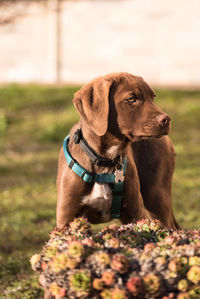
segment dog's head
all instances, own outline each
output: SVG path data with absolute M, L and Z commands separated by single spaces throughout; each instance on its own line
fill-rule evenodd
M 141 138 L 154 137 L 160 137 L 169 133 L 170 127 L 170 120 L 169 116 L 156 106 L 153 101 L 155 94 L 145 81 L 141 78 L 127 73 L 114 73 L 96 79 L 81 88 L 75 95 L 73 102 L 76 108 L 85 122 L 97 135 L 102 136 L 108 131 L 115 135 L 122 135 L 133 141 Z

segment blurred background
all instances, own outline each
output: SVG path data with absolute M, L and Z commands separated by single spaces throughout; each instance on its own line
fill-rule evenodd
M 84 83 L 96 76 L 113 71 L 125 70 L 144 76 L 147 81 L 155 85 L 174 86 L 188 86 L 197 87 L 200 83 L 200 42 L 199 38 L 200 24 L 199 12 L 200 4 L 198 0 L 171 0 L 167 1 L 151 0 L 65 0 L 40 0 L 36 1 L 18 0 L 1 0 L 2 5 L 0 20 L 1 25 L 0 56 L 1 67 L 0 82 L 5 83 L 9 82 L 70 83 Z
M 149 0 L 0 0 L 0 195 L 1 199 L 0 204 L 0 298 L 42 298 L 42 291 L 37 282 L 37 278 L 30 268 L 29 259 L 32 254 L 40 251 L 50 231 L 55 225 L 55 213 L 57 196 L 55 187 L 58 156 L 62 141 L 72 126 L 79 118 L 72 104 L 73 94 L 83 84 L 97 76 L 116 71 L 126 71 L 143 77 L 154 89 L 157 95 L 155 103 L 172 117 L 172 129 L 170 135 L 176 150 L 176 169 L 173 180 L 173 201 L 176 218 L 183 228 L 199 229 L 200 223 L 199 213 L 200 209 L 200 41 L 200 4 L 199 0 L 171 0 L 165 1 Z

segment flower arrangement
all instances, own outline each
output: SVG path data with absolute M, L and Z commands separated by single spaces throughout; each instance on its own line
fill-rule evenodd
M 166 229 L 159 221 L 142 220 L 134 224 L 123 225 L 119 226 L 114 224 L 107 226 L 97 233 L 93 232 L 90 225 L 85 218 L 81 217 L 71 222 L 66 228 L 62 229 L 55 228 L 50 235 L 50 239 L 40 254 L 35 254 L 31 259 L 32 269 L 42 274 L 44 287 L 48 288 L 54 296 L 58 295 L 62 298 L 94 298 L 117 299 L 136 298 L 141 299 L 145 298 L 178 299 L 182 299 L 187 298 L 196 299 L 200 298 L 200 231 L 195 230 L 191 231 L 183 230 L 175 231 Z

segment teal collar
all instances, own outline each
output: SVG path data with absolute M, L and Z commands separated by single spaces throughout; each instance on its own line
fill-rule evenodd
M 112 218 L 120 218 L 120 214 L 122 198 L 123 184 L 121 181 L 117 183 L 115 181 L 115 175 L 114 173 L 110 174 L 99 174 L 93 173 L 87 170 L 80 165 L 71 155 L 68 149 L 69 138 L 69 134 L 64 140 L 63 145 L 64 154 L 68 165 L 70 169 L 76 173 L 79 177 L 81 177 L 84 182 L 89 183 L 93 182 L 104 183 L 112 183 L 113 185 L 113 190 L 114 196 L 112 204 L 111 211 Z M 123 166 L 123 173 L 125 177 L 127 161 L 126 157 L 123 161 L 123 165 L 119 168 L 122 169 Z

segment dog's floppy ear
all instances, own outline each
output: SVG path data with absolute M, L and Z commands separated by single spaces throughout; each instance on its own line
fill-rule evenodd
M 109 93 L 112 82 L 101 77 L 84 86 L 77 92 L 76 92 L 74 97 L 73 102 L 77 110 L 85 121 L 93 130 L 98 136 L 102 136 L 106 133 L 108 124 L 109 106 Z

